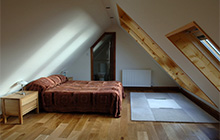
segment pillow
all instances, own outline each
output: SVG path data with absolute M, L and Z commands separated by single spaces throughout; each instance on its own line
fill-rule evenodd
M 52 80 L 56 85 L 60 85 L 62 82 L 60 78 L 56 75 L 52 75 L 47 77 Z
M 27 90 L 29 90 L 40 91 L 38 92 L 42 91 L 47 90 L 45 89 L 51 88 L 55 86 L 56 86 L 54 82 L 50 79 L 45 77 L 42 77 L 42 78 L 35 80 L 26 85 L 25 88 Z
M 55 75 L 58 76 L 60 78 L 62 83 L 66 82 L 67 80 L 68 82 L 68 78 L 66 76 L 62 75 Z
M 43 77 L 35 81 L 38 83 L 43 85 L 41 86 L 44 86 L 46 89 L 51 88 L 57 85 L 56 84 L 56 83 L 50 79 L 46 77 Z

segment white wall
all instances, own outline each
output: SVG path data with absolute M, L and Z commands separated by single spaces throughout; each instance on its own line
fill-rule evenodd
M 74 80 L 91 80 L 91 71 L 90 54 L 90 49 L 87 49 L 86 52 L 85 52 L 75 61 L 71 64 L 69 66 L 67 69 L 67 76 L 69 77 L 73 77 Z
M 68 65 L 74 61 L 93 44 L 110 24 L 111 22 L 107 15 L 105 8 L 101 0 L 85 0 L 81 1 L 65 0 L 48 0 L 44 1 L 32 0 L 1 0 L 1 62 L 0 97 L 15 90 L 9 87 L 19 80 L 23 79 L 29 81 L 43 76 L 47 76 L 51 74 L 58 73 L 65 69 Z
M 152 70 L 152 85 L 155 86 L 177 86 L 176 82 L 173 81 L 168 75 L 152 58 L 142 47 L 138 45 L 134 39 L 132 38 L 124 31 L 117 25 L 115 25 L 106 30 L 106 32 L 116 32 L 116 80 L 121 81 L 122 77 L 121 76 L 121 71 L 124 69 L 147 69 Z M 88 49 L 83 55 L 68 68 L 68 76 L 73 76 L 75 80 L 91 80 L 91 73 L 90 68 L 91 70 L 90 57 L 90 50 Z
M 199 70 L 186 58 L 184 56 L 165 36 L 167 34 L 173 31 L 178 28 L 183 26 L 193 21 L 195 21 L 218 45 L 220 44 L 219 39 L 219 0 L 184 0 L 180 1 L 174 0 L 134 0 L 115 0 L 118 4 L 134 21 L 138 23 L 145 32 L 149 34 L 152 38 L 186 73 L 209 97 L 213 102 L 219 106 L 219 92 Z M 115 14 L 117 11 L 115 5 Z

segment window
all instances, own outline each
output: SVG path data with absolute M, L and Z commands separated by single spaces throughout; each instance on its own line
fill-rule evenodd
M 198 38 L 199 40 L 203 45 L 204 46 L 205 46 L 208 51 L 211 52 L 212 55 L 219 61 L 220 61 L 220 52 L 216 46 L 212 43 L 211 42 L 208 38 L 199 31 L 198 30 L 198 29 L 195 30 L 198 32 L 192 33 L 195 37 L 196 35 L 197 40 Z M 198 35 L 199 34 L 201 35 Z
M 220 53 L 216 47 L 207 39 L 201 39 L 200 42 L 214 55 L 219 62 L 220 60 Z

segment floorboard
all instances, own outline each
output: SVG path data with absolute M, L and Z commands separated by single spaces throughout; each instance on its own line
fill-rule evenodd
M 24 116 L 24 124 L 19 126 L 17 117 L 10 117 L 7 124 L 0 123 L 0 140 L 26 140 L 24 139 L 33 140 L 58 140 L 69 140 L 131 140 L 186 140 L 184 139 L 193 140 L 198 140 L 202 139 L 209 140 L 216 140 L 220 139 L 219 135 L 220 131 L 219 124 L 195 123 L 180 123 L 150 122 L 146 122 L 130 121 L 130 90 L 125 90 L 127 97 L 123 101 L 123 108 L 122 113 L 120 118 L 113 118 L 112 116 L 104 114 L 87 114 L 65 113 L 43 113 L 35 114 L 35 112 L 30 112 Z

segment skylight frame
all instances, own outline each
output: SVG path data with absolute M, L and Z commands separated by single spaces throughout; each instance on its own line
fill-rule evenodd
M 207 44 L 211 44 L 220 52 L 219 46 L 212 40 L 211 39 L 194 21 L 190 23 L 171 32 L 166 35 L 166 36 L 180 51 L 203 75 L 208 79 L 213 86 L 215 86 L 218 91 L 220 91 L 219 76 L 219 60 L 207 49 L 209 48 L 213 48 L 208 46 L 208 48 L 199 40 L 209 39 L 208 40 Z
M 208 39 L 210 43 L 214 46 L 215 46 L 215 50 L 219 50 L 217 51 L 220 52 L 220 48 L 219 47 L 203 30 L 195 21 L 194 21 L 190 23 L 171 32 L 166 35 L 167 39 L 168 38 L 172 36 L 176 35 L 182 32 L 184 32 L 188 33 L 192 35 L 192 38 L 194 35 L 194 37 L 200 45 L 201 49 L 205 51 L 208 55 L 209 59 L 212 59 L 213 62 L 214 60 L 216 64 L 219 64 L 219 59 L 212 53 L 211 52 L 205 45 L 200 42 L 201 39 Z M 195 35 L 196 34 L 198 35 Z M 203 53 L 204 55 L 204 52 Z

